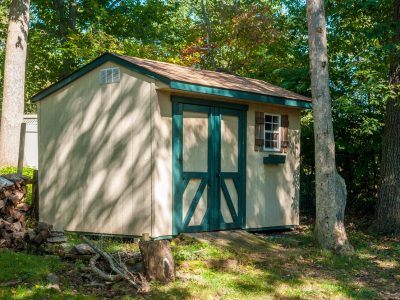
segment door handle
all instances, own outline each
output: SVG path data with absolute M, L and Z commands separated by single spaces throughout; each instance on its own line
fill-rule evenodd
M 221 176 L 221 173 L 217 173 L 216 176 L 218 178 L 222 177 Z

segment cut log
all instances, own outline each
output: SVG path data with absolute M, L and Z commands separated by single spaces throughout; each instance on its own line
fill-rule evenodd
M 175 266 L 173 256 L 171 250 L 169 241 L 165 240 L 157 240 L 155 241 L 140 241 L 139 246 L 143 259 L 144 269 L 145 267 L 146 276 L 148 280 L 156 280 L 162 283 L 167 283 L 175 280 Z
M 48 237 L 46 240 L 47 243 L 65 243 L 67 242 L 67 238 L 64 236 L 57 236 L 53 237 Z
M 5 178 L 3 177 L 5 176 L 1 176 L 0 179 L 0 189 L 10 187 L 14 185 L 15 184 L 11 181 Z

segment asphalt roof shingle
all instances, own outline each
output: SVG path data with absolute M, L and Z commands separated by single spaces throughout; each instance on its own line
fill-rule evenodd
M 217 88 L 248 92 L 271 96 L 279 97 L 310 102 L 312 101 L 312 99 L 260 80 L 233 75 L 225 73 L 198 69 L 169 63 L 151 60 L 121 55 L 113 54 L 120 58 L 143 68 L 149 71 L 172 80 L 198 85 Z

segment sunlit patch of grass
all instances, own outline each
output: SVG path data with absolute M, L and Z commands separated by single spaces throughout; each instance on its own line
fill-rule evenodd
M 49 255 L 41 256 L 29 254 L 22 252 L 16 252 L 6 249 L 0 249 L 0 264 L 1 268 L 0 277 L 0 282 L 4 282 L 10 280 L 19 279 L 23 281 L 39 281 L 45 279 L 48 273 L 58 271 L 64 268 L 64 264 L 58 257 Z
M 201 242 L 195 239 L 186 236 L 182 236 L 177 239 L 173 240 L 171 244 L 174 257 L 177 262 L 195 260 L 199 259 L 203 260 L 214 259 L 229 259 L 235 257 L 235 253 L 226 249 L 223 249 L 217 246 L 213 245 L 209 243 Z
M 139 251 L 138 243 L 136 243 L 132 240 L 127 240 L 111 238 L 107 238 L 100 240 L 100 244 L 103 244 L 104 250 L 111 253 L 128 251 L 135 252 Z
M 31 288 L 29 288 L 24 286 L 20 286 L 16 288 L 6 288 L 0 291 L 0 299 L 35 299 L 39 300 L 46 299 L 99 299 L 95 297 L 79 294 L 73 292 L 68 290 L 60 292 L 54 289 L 50 289 L 40 284 L 37 284 Z
M 237 299 L 254 299 L 254 297 L 260 297 L 264 294 L 272 293 L 273 289 L 269 284 L 269 278 L 271 274 L 256 269 L 251 267 L 243 267 L 236 271 L 222 271 L 208 268 L 205 264 L 198 261 L 192 261 L 190 268 L 185 263 L 185 270 L 180 269 L 181 276 L 178 281 L 167 286 L 153 285 L 154 293 L 160 295 L 161 292 L 168 294 L 170 293 L 170 289 L 174 289 L 178 286 L 190 294 L 192 298 L 199 299 L 212 299 L 216 298 Z
M 24 252 L 16 252 L 6 249 L 0 249 L 0 283 L 4 283 L 19 279 L 22 282 L 14 287 L 6 287 L 0 289 L 0 299 L 65 299 L 65 295 L 69 298 L 84 298 L 83 296 L 75 297 L 70 293 L 61 293 L 57 291 L 46 288 L 46 280 L 48 273 L 60 273 L 66 268 L 66 264 L 59 257 L 47 255 L 42 256 L 29 254 Z

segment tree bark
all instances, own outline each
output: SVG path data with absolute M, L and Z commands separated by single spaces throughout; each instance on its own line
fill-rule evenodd
M 215 60 L 213 50 L 211 43 L 211 27 L 207 11 L 206 5 L 204 2 L 204 0 L 201 0 L 201 4 L 204 21 L 205 26 L 206 30 L 206 40 L 208 51 L 209 56 L 211 63 L 213 69 L 217 69 L 216 68 Z
M 76 0 L 71 0 L 67 1 L 67 3 L 63 0 L 53 0 L 53 4 L 59 20 L 59 27 L 58 29 L 60 37 L 61 45 L 63 45 L 68 41 L 70 34 L 76 31 L 78 5 Z M 74 69 L 76 67 L 71 57 L 63 57 L 63 67 L 60 76 L 64 77 L 70 74 Z
M 380 186 L 378 196 L 378 202 L 374 229 L 386 233 L 400 233 L 400 94 L 400 53 L 394 46 L 390 58 L 390 63 L 389 86 L 397 95 L 394 99 L 388 99 L 386 106 L 386 113 L 384 134 L 382 144 L 382 154 L 381 167 Z M 393 0 L 393 25 L 395 31 L 392 40 L 393 46 L 400 45 L 400 0 Z
M 327 49 L 326 26 L 324 6 L 324 0 L 307 0 L 307 10 L 311 83 L 313 102 L 314 132 L 315 144 L 316 192 L 316 212 L 315 235 L 317 240 L 322 247 L 338 253 L 345 254 L 353 252 L 353 247 L 349 244 L 344 225 L 344 214 L 347 194 L 345 182 L 341 176 L 337 172 L 335 160 L 335 146 L 333 130 L 331 100 L 329 88 L 328 60 Z
M 139 245 L 140 251 L 142 255 L 147 279 L 150 280 L 156 280 L 162 283 L 167 283 L 175 280 L 175 265 L 169 242 L 170 241 L 164 240 L 157 240 L 155 241 L 140 241 Z
M 24 108 L 24 97 L 25 75 L 29 17 L 29 8 L 30 4 L 29 0 L 12 0 L 10 6 L 8 34 L 7 38 L 5 58 L 3 97 L 1 122 L 0 137 L 0 165 L 9 165 L 16 166 L 18 161 L 18 155 L 20 127 L 23 120 Z

